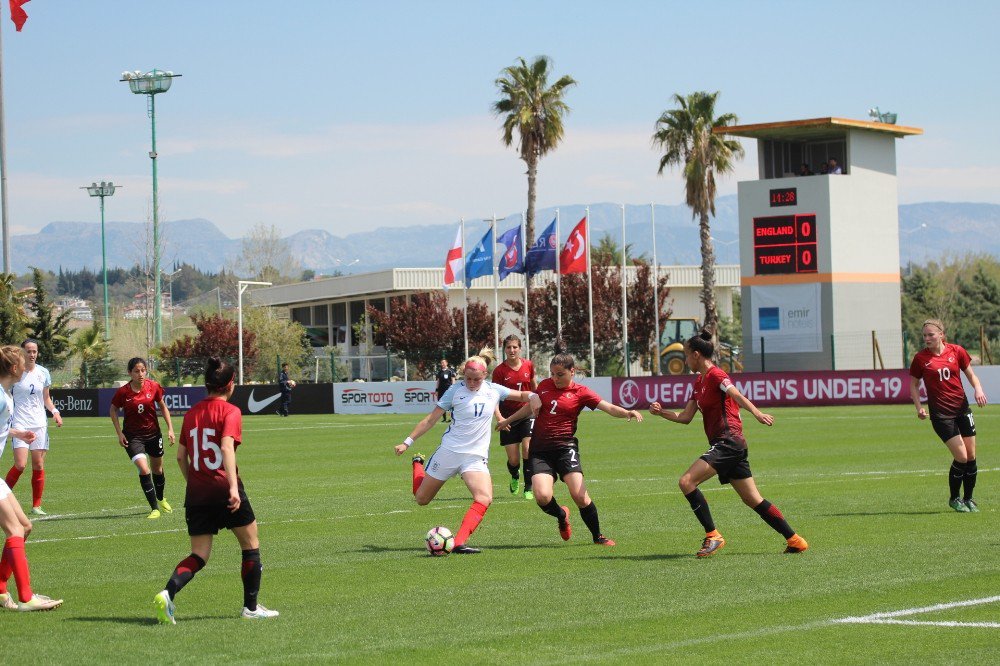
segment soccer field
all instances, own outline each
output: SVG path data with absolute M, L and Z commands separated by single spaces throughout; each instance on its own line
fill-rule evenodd
M 560 541 L 555 522 L 529 501 L 509 495 L 503 449 L 492 444 L 495 501 L 470 543 L 485 549 L 481 555 L 431 558 L 423 548 L 423 534 L 435 524 L 456 529 L 471 499 L 460 479 L 451 479 L 431 506 L 416 507 L 410 492 L 409 456 L 395 457 L 391 451 L 417 420 L 416 416 L 248 416 L 238 456 L 242 475 L 260 524 L 264 570 L 260 601 L 282 613 L 276 620 L 252 622 L 237 618 L 242 604 L 239 547 L 230 533 L 220 534 L 207 567 L 177 596 L 177 626 L 156 625 L 151 601 L 189 549 L 183 518 L 182 481 L 168 447 L 167 495 L 176 512 L 149 522 L 134 468 L 116 442 L 108 419 L 69 419 L 51 434 L 44 508 L 52 515 L 37 522 L 27 548 L 36 592 L 66 599 L 63 607 L 48 613 L 0 613 L 0 629 L 13 653 L 40 663 L 318 663 L 322 662 L 563 664 L 605 662 L 995 663 L 1000 637 L 1000 539 L 997 535 L 1000 410 L 975 409 L 979 438 L 978 514 L 957 514 L 947 507 L 946 473 L 951 459 L 926 422 L 904 407 L 777 409 L 771 430 L 745 417 L 751 464 L 762 494 L 777 505 L 812 548 L 802 555 L 783 555 L 784 540 L 715 479 L 702 486 L 727 546 L 711 559 L 695 559 L 703 534 L 675 480 L 706 447 L 700 417 L 687 428 L 650 417 L 640 425 L 589 412 L 580 417 L 581 459 L 604 532 L 619 543 L 614 549 L 595 546 L 574 508 L 572 541 Z M 410 450 L 431 453 L 444 427 L 440 424 Z M 31 503 L 27 474 L 15 488 L 22 503 Z M 565 485 L 556 484 L 559 502 L 570 504 Z M 9 450 L 0 463 L 4 473 L 11 463 Z

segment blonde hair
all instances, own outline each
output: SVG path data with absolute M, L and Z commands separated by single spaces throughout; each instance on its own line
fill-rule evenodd
M 0 376 L 7 376 L 18 375 L 17 368 L 23 369 L 27 362 L 27 355 L 21 347 L 10 345 L 5 345 L 0 348 Z
M 929 325 L 938 328 L 943 334 L 945 331 L 944 326 L 941 320 L 933 318 L 924 320 L 921 326 L 921 329 Z
M 487 346 L 482 348 L 478 354 L 470 357 L 461 363 L 458 369 L 458 374 L 464 374 L 467 363 L 474 362 L 481 363 L 487 371 L 496 359 L 494 351 L 491 347 Z

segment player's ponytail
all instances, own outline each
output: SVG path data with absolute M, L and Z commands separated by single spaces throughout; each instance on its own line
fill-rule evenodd
M 575 359 L 571 354 L 567 352 L 567 347 L 562 338 L 557 338 L 553 347 L 555 353 L 549 365 L 557 365 L 567 370 L 571 370 L 575 368 Z
M 0 376 L 17 376 L 19 377 L 25 366 L 27 358 L 22 348 L 12 345 L 5 345 L 0 348 Z
M 478 354 L 470 357 L 463 362 L 459 369 L 459 373 L 464 374 L 465 367 L 471 367 L 474 369 L 480 370 L 484 373 L 488 371 L 489 366 L 495 362 L 495 353 L 491 347 L 487 346 L 482 348 Z
M 694 352 L 698 352 L 702 356 L 706 358 L 711 359 L 714 353 L 713 332 L 710 328 L 704 327 L 694 336 L 689 339 L 686 344 L 688 349 Z
M 235 373 L 234 367 L 214 355 L 207 360 L 205 372 L 205 387 L 209 394 L 217 394 L 224 393 L 229 385 L 233 380 Z

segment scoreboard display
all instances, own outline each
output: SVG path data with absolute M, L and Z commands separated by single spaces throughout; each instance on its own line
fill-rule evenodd
M 760 217 L 753 218 L 754 274 L 761 275 L 816 273 L 818 269 L 817 250 L 816 213 Z

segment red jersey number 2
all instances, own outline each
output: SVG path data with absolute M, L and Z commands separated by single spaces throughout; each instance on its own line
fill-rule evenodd
M 195 471 L 200 471 L 202 463 L 207 470 L 218 470 L 222 465 L 223 459 L 221 447 L 214 439 L 217 431 L 213 428 L 203 428 L 199 437 L 199 428 L 192 428 L 189 434 L 193 446 L 192 455 L 192 466 Z

